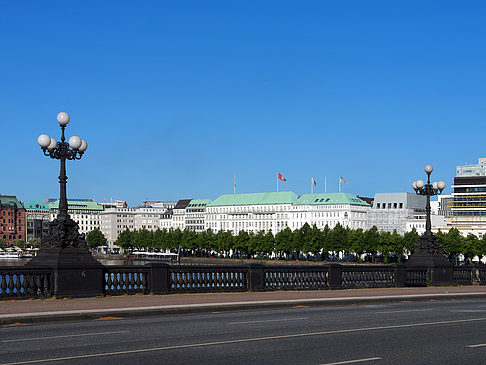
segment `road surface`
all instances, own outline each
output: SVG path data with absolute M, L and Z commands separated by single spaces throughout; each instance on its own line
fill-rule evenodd
M 429 364 L 486 363 L 486 300 L 407 302 L 388 304 L 324 307 L 311 307 L 299 306 L 289 309 L 226 312 L 206 314 L 117 319 L 116 317 L 107 317 L 96 320 L 32 325 L 16 325 L 0 327 L 0 364 L 198 364 Z

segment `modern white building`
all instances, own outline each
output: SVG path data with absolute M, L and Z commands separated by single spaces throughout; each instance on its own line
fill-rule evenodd
M 474 234 L 481 238 L 486 232 L 486 158 L 480 158 L 477 165 L 471 165 L 457 166 L 454 181 L 451 206 L 450 207 L 450 213 L 447 218 L 447 226 L 450 228 L 456 228 L 465 236 L 468 234 Z
M 113 204 L 111 205 L 105 204 L 105 208 L 101 215 L 102 222 L 101 229 L 108 243 L 109 248 L 112 249 L 120 233 L 126 229 L 135 230 L 146 229 L 152 231 L 159 229 L 166 228 L 162 226 L 161 222 L 167 222 L 169 216 L 170 223 L 167 228 L 168 230 L 172 224 L 172 215 L 168 213 L 167 206 L 172 206 L 166 202 L 156 202 L 164 204 L 155 204 L 152 207 L 149 202 L 145 202 L 141 207 L 128 207 L 124 201 L 123 204 Z
M 190 203 L 192 199 L 183 199 L 178 201 L 176 205 L 172 211 L 172 227 L 173 229 L 177 229 L 184 230 L 185 228 L 185 219 L 186 209 L 187 207 Z
M 288 227 L 293 230 L 300 228 L 306 223 L 312 226 L 315 224 L 318 228 L 323 228 L 327 225 L 332 228 L 339 223 L 344 226 L 355 228 L 365 228 L 366 222 L 366 212 L 369 205 L 352 194 L 346 193 L 305 194 L 299 196 L 292 192 L 282 192 L 255 193 L 249 194 L 233 194 L 223 195 L 208 204 L 206 208 L 206 229 L 230 231 L 235 235 L 244 230 L 250 232 L 271 231 L 275 234 Z
M 206 209 L 207 205 L 212 202 L 208 199 L 194 199 L 189 202 L 186 208 L 184 217 L 185 221 L 185 228 L 199 233 L 207 229 L 205 227 Z
M 131 208 L 125 205 L 117 206 L 105 207 L 105 210 L 101 213 L 101 217 L 102 225 L 101 230 L 105 237 L 107 241 L 109 248 L 113 250 L 114 243 L 117 239 L 119 234 L 126 229 L 133 230 L 135 229 L 135 222 L 136 208 Z
M 402 192 L 404 193 L 376 193 L 374 198 L 373 207 L 368 211 L 367 230 L 375 226 L 381 231 L 393 232 L 395 230 L 402 235 L 412 227 L 421 228 L 422 222 L 425 230 L 425 215 L 426 197 L 418 195 L 414 193 Z

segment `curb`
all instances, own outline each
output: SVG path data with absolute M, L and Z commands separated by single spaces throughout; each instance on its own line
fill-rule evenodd
M 195 314 L 227 311 L 252 310 L 258 310 L 293 307 L 298 305 L 312 307 L 344 306 L 349 305 L 360 305 L 376 303 L 391 303 L 403 301 L 419 301 L 438 300 L 442 301 L 463 299 L 486 298 L 486 293 L 445 293 L 443 294 L 419 294 L 383 296 L 335 298 L 296 299 L 292 300 L 279 300 L 236 302 L 210 303 L 182 305 L 170 305 L 124 308 L 102 309 L 45 312 L 14 314 L 0 315 L 0 325 L 20 325 L 59 322 L 104 319 L 101 317 L 109 317 L 105 319 L 117 319 L 143 317 L 167 315 Z

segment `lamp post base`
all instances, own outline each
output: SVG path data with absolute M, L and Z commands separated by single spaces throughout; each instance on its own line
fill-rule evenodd
M 35 268 L 45 268 L 52 269 L 52 281 L 53 295 L 57 297 L 90 297 L 103 295 L 103 265 L 92 257 L 91 253 L 85 248 L 42 248 L 34 258 L 25 264 L 25 266 Z
M 428 268 L 428 284 L 435 286 L 446 285 L 452 284 L 453 280 L 453 266 L 444 255 L 442 247 L 436 236 L 431 233 L 426 232 L 419 238 L 419 242 L 416 244 L 412 254 L 409 259 L 405 264 L 407 268 L 418 269 Z

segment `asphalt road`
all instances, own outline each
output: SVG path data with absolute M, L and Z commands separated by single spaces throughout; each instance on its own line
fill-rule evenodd
M 106 318 L 90 321 L 32 325 L 6 326 L 0 328 L 0 364 L 166 364 L 412 364 L 486 364 L 486 300 L 458 300 L 435 302 L 405 302 L 392 304 L 331 307 L 297 307 L 289 309 L 231 312 L 126 319 Z

